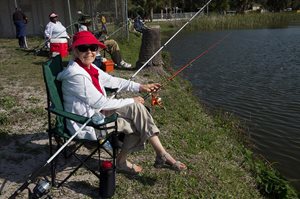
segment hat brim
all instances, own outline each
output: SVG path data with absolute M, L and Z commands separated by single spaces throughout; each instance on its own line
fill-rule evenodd
M 95 44 L 99 46 L 101 49 L 105 49 L 106 47 L 106 45 L 99 41 L 95 39 L 96 40 L 92 39 L 88 41 L 85 41 L 81 40 L 75 41 L 72 45 L 72 49 L 74 49 L 78 46 L 83 45 L 91 45 Z
M 53 13 L 54 14 L 50 14 L 49 17 L 49 18 L 53 18 L 58 17 L 58 15 Z

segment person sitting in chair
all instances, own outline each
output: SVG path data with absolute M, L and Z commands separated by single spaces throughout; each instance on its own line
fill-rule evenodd
M 114 39 L 110 39 L 108 35 L 106 30 L 102 30 L 100 33 L 99 31 L 97 35 L 96 33 L 97 38 L 107 46 L 106 51 L 107 52 L 111 55 L 112 60 L 116 63 L 118 68 L 124 68 L 128 69 L 132 67 L 133 66 L 129 63 L 125 62 L 122 58 L 119 45 L 118 44 Z
M 158 168 L 168 164 L 174 169 L 181 171 L 187 169 L 186 165 L 176 160 L 168 153 L 161 143 L 159 137 L 160 130 L 156 126 L 152 117 L 144 105 L 144 100 L 141 96 L 119 99 L 107 97 L 105 88 L 116 88 L 127 91 L 136 92 L 154 92 L 162 86 L 158 83 L 142 84 L 112 76 L 98 68 L 93 64 L 98 48 L 103 48 L 106 46 L 98 40 L 90 31 L 82 31 L 76 33 L 73 37 L 73 42 L 71 47 L 73 52 L 74 58 L 63 71 L 58 74 L 57 79 L 62 82 L 62 90 L 65 110 L 77 114 L 89 117 L 93 116 L 95 112 L 100 110 L 106 116 L 116 112 L 119 116 L 117 120 L 118 126 L 118 130 L 124 133 L 125 135 L 121 150 L 117 157 L 116 162 L 117 170 L 133 174 L 138 174 L 142 172 L 142 167 L 128 161 L 127 158 L 129 153 L 143 149 L 147 139 L 156 153 L 156 158 L 154 166 Z M 93 127 L 86 127 L 79 133 L 78 137 L 82 139 L 97 139 L 97 133 Z M 82 125 L 71 121 L 67 121 L 67 127 L 73 135 Z
M 138 32 L 142 33 L 146 30 L 148 29 L 148 28 L 142 20 L 142 19 L 138 14 L 137 16 L 134 20 L 134 25 L 133 25 L 135 30 Z

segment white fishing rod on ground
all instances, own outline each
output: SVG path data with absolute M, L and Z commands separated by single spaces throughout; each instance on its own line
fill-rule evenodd
M 64 148 L 82 131 L 82 129 L 86 127 L 88 123 L 92 121 L 94 124 L 99 125 L 104 122 L 105 116 L 99 112 L 104 108 L 104 107 L 108 101 L 106 101 L 102 106 L 101 108 L 97 109 L 92 117 L 88 118 L 86 122 L 66 141 L 46 162 L 44 165 L 32 173 L 24 183 L 7 199 L 14 199 L 31 184 L 46 167 L 47 166 L 55 159 L 57 155 L 59 155 Z M 51 187 L 51 185 L 47 182 L 41 185 L 44 186 L 41 188 L 46 189 L 50 189 Z M 113 96 L 109 98 L 111 99 L 114 97 Z M 96 103 L 98 103 L 99 99 Z
M 162 45 L 145 63 L 127 80 L 129 85 L 129 82 L 133 80 L 138 73 L 156 56 L 163 48 L 167 46 L 167 45 L 179 32 L 195 18 L 198 14 L 202 12 L 205 7 L 207 7 L 212 0 L 210 0 L 201 8 L 179 29 L 173 36 L 169 38 L 169 40 Z M 112 96 L 113 99 L 122 89 L 123 88 L 119 88 Z
M 50 164 L 57 155 L 73 140 L 81 131 L 92 119 L 93 118 L 89 118 L 75 133 L 75 134 L 70 137 L 56 152 L 56 153 L 51 156 L 44 165 L 30 175 L 26 182 L 12 194 L 9 198 L 10 199 L 15 199 L 21 192 L 27 188 L 29 184 L 33 182 L 44 169 L 45 168 Z

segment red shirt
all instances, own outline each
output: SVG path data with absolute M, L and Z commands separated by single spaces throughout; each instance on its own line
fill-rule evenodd
M 91 65 L 90 64 L 90 68 L 89 68 L 82 63 L 79 59 L 74 60 L 89 74 L 92 80 L 92 82 L 93 84 L 100 93 L 103 94 L 103 92 L 100 86 L 99 81 L 99 73 L 97 69 L 96 69 Z

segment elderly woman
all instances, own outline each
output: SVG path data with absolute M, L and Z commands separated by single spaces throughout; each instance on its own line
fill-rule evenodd
M 105 48 L 104 44 L 98 41 L 92 33 L 88 31 L 83 31 L 76 33 L 73 37 L 72 49 L 74 56 L 74 60 L 69 62 L 67 68 L 58 75 L 58 80 L 62 81 L 62 88 L 65 110 L 74 113 L 90 117 L 98 110 L 107 115 L 115 112 L 119 115 L 118 122 L 118 129 L 126 134 L 125 136 L 121 151 L 118 155 L 117 160 L 117 170 L 133 174 L 137 174 L 142 171 L 142 167 L 129 162 L 127 159 L 128 154 L 143 148 L 147 139 L 156 152 L 156 158 L 154 166 L 158 168 L 167 165 L 179 171 L 187 169 L 186 165 L 174 159 L 165 149 L 162 145 L 158 137 L 160 131 L 155 124 L 152 117 L 143 104 L 144 100 L 140 95 L 132 98 L 118 99 L 112 99 L 107 97 L 105 87 L 112 88 L 119 88 L 123 90 L 134 92 L 152 92 L 156 90 L 161 86 L 157 83 L 147 84 L 141 84 L 112 76 L 106 73 L 92 64 L 96 56 L 97 48 Z M 93 127 L 86 127 L 78 134 L 78 138 L 94 140 L 97 139 L 97 133 Z M 67 121 L 67 127 L 73 134 L 82 126 L 72 121 Z

